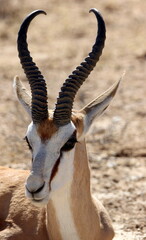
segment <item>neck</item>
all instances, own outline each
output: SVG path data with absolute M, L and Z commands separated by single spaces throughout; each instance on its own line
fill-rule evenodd
M 66 164 L 66 170 L 64 174 L 72 176 L 67 183 L 62 186 L 51 193 L 50 199 L 47 208 L 47 218 L 48 232 L 50 236 L 50 239 L 57 240 L 78 240 L 82 239 L 86 240 L 91 238 L 91 233 L 96 232 L 97 236 L 99 235 L 98 231 L 98 227 L 95 227 L 96 223 L 99 224 L 99 220 L 98 216 L 95 211 L 91 196 L 90 189 L 90 174 L 87 157 L 85 142 L 77 143 L 75 149 L 71 154 L 70 159 L 64 163 L 65 159 L 61 160 L 62 164 L 59 168 L 60 173 L 57 176 L 61 175 L 61 170 L 64 166 L 62 165 Z M 60 176 L 58 180 L 60 182 Z M 72 159 L 72 162 L 69 160 Z

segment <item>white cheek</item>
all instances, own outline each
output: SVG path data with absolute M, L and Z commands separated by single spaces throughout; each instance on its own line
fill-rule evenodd
M 58 168 L 58 170 L 56 174 L 51 183 L 51 191 L 52 193 L 57 190 L 62 188 L 68 184 L 70 184 L 71 183 L 73 178 L 74 160 L 74 154 L 75 150 L 73 147 L 73 149 L 67 152 L 63 152 Z
M 38 152 L 38 149 L 40 149 L 40 141 L 37 141 L 35 145 L 31 148 L 33 148 L 33 152 L 32 154 L 33 160 L 35 158 Z
M 46 146 L 47 155 L 45 163 L 45 180 L 50 179 L 51 172 L 54 165 L 60 156 L 60 150 L 61 148 L 73 133 L 75 130 L 75 126 L 71 123 L 68 124 L 64 126 L 59 128 L 58 132 L 55 133 L 48 142 Z M 62 157 L 61 159 L 67 158 L 69 159 L 71 158 L 67 155 L 72 154 L 69 152 L 64 152 Z M 61 165 L 63 170 L 64 166 L 63 167 L 61 162 Z M 62 160 L 61 161 L 62 163 Z
M 51 183 L 51 191 L 49 195 L 49 197 L 52 201 L 56 214 L 57 222 L 58 220 L 59 227 L 61 234 L 63 240 L 68 239 L 68 236 L 70 240 L 79 240 L 78 232 L 77 232 L 72 213 L 71 202 L 71 190 L 73 178 L 74 166 L 74 155 L 75 151 L 74 147 L 71 151 L 65 152 L 64 152 L 60 162 L 58 170 L 55 177 L 53 179 Z M 70 232 L 70 235 L 67 234 Z

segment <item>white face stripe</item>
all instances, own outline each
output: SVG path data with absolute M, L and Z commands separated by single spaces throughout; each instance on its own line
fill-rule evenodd
M 63 153 L 59 167 L 56 177 L 52 180 L 51 185 L 51 190 L 49 198 L 50 199 L 52 200 L 53 206 L 55 209 L 56 217 L 58 222 L 61 235 L 63 240 L 68 240 L 68 235 L 70 240 L 80 240 L 77 231 L 74 221 L 73 216 L 71 209 L 71 188 L 73 179 L 74 165 L 74 155 L 75 149 L 73 148 L 72 150 Z
M 73 178 L 73 170 L 74 154 L 74 147 L 72 150 L 65 152 L 62 153 L 61 160 L 58 169 L 56 177 L 52 179 L 51 184 L 51 194 L 56 191 L 64 187 L 66 184 L 71 183 L 71 182 Z
M 45 169 L 48 169 L 50 174 L 50 171 L 49 169 L 51 168 L 51 172 L 54 165 L 60 156 L 60 150 L 62 146 L 63 146 L 73 133 L 75 131 L 75 127 L 74 125 L 69 123 L 70 124 L 68 124 L 64 126 L 59 128 L 59 129 L 51 138 L 48 142 L 46 146 L 47 155 L 45 163 Z M 47 176 L 46 174 L 47 179 L 49 177 L 50 179 L 50 175 L 49 176 L 46 171 Z

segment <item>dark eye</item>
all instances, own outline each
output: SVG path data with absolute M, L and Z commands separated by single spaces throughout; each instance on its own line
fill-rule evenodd
M 68 141 L 65 143 L 61 149 L 61 151 L 68 151 L 72 149 L 75 145 L 76 141 L 77 143 L 76 135 L 76 131 L 75 131 Z
M 26 142 L 30 150 L 32 151 L 32 148 L 28 140 L 27 135 L 24 139 Z

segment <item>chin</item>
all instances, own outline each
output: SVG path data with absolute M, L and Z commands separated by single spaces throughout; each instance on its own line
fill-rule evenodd
M 33 205 L 37 207 L 41 207 L 39 208 L 45 207 L 48 203 L 49 197 L 48 196 L 40 200 L 30 199 L 32 200 L 30 200 Z

